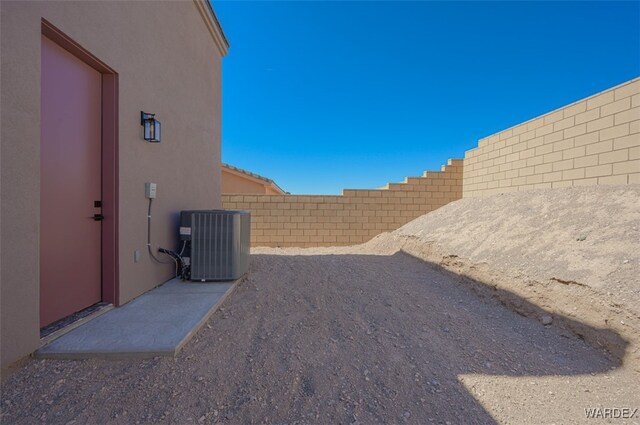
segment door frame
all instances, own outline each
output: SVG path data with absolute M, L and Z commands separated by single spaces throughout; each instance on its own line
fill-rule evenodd
M 48 21 L 42 18 L 41 23 L 42 34 L 100 73 L 102 78 L 102 153 L 101 166 L 102 213 L 105 217 L 102 222 L 101 245 L 101 287 L 102 301 L 118 306 L 119 302 L 118 230 L 118 128 L 118 74 L 111 68 Z

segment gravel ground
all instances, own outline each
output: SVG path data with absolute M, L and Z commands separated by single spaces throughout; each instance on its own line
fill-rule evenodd
M 640 185 L 543 190 L 456 201 L 361 246 L 305 249 L 254 248 L 250 274 L 176 359 L 109 361 L 96 359 L 83 361 L 28 360 L 23 368 L 1 384 L 1 424 L 129 424 L 144 423 L 405 424 L 562 424 L 585 423 L 640 424 L 640 412 L 630 418 L 588 419 L 584 409 L 632 409 L 609 412 L 620 416 L 640 407 Z
M 249 276 L 177 357 L 119 361 L 96 360 L 72 361 L 32 360 L 2 384 L 2 424 L 175 423 L 371 424 L 375 423 L 452 424 L 640 423 L 640 418 L 608 421 L 586 419 L 585 408 L 640 408 L 639 373 L 603 348 L 596 348 L 556 323 L 566 323 L 555 318 L 546 327 L 539 319 L 545 311 L 523 298 L 518 303 L 531 317 L 516 313 L 502 304 L 490 286 L 464 279 L 435 263 L 427 263 L 401 252 L 379 253 L 358 247 L 335 249 L 255 249 Z M 612 331 L 594 328 L 593 333 Z

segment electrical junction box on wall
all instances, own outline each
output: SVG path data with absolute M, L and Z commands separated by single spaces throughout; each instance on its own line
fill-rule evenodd
M 145 197 L 149 199 L 155 199 L 156 197 L 156 191 L 157 185 L 154 183 L 147 182 L 146 184 L 145 182 Z

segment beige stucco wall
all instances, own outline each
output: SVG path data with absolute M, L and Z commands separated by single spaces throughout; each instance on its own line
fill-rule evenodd
M 390 183 L 385 189 L 371 190 L 344 190 L 342 196 L 259 195 L 222 194 L 223 207 L 227 209 L 239 209 L 251 211 L 251 246 L 294 246 L 301 247 L 346 245 L 362 243 L 383 232 L 394 230 L 420 216 L 462 197 L 462 160 L 449 160 L 448 165 L 444 166 L 440 172 L 427 172 L 421 177 L 408 177 L 404 183 Z
M 265 189 L 265 194 L 271 195 L 275 195 L 282 194 L 282 192 L 276 189 L 271 186 L 267 186 Z
M 478 148 L 466 152 L 464 162 L 463 197 L 484 196 L 502 192 L 519 191 L 535 188 L 549 188 L 584 185 L 619 184 L 640 183 L 640 77 L 480 140 Z
M 267 193 L 267 182 L 261 183 L 247 177 L 244 177 L 233 172 L 231 172 L 223 168 L 222 170 L 221 183 L 221 193 L 238 193 L 259 194 L 263 194 Z
M 176 247 L 177 215 L 181 209 L 220 208 L 221 50 L 217 47 L 196 4 L 190 1 L 162 2 L 18 2 L 2 1 L 0 5 L 1 23 L 1 141 L 1 179 L 2 200 L 1 213 L 1 364 L 5 366 L 37 348 L 39 343 L 39 185 L 40 53 L 41 19 L 44 18 L 119 73 L 119 258 L 120 302 L 124 303 L 170 278 L 173 267 L 154 264 L 146 253 L 147 201 L 144 196 L 144 183 L 150 181 L 158 184 L 158 198 L 154 201 L 153 222 L 153 241 L 156 246 Z M 163 125 L 162 144 L 149 144 L 141 138 L 140 110 L 155 113 Z M 143 253 L 142 260 L 134 264 L 134 252 L 137 248 Z M 72 254 L 74 247 L 62 247 Z

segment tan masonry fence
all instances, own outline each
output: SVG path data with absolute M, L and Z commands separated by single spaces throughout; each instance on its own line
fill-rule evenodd
M 252 212 L 252 246 L 293 246 L 302 247 L 348 245 L 362 243 L 381 233 L 394 230 L 414 219 L 462 197 L 477 197 L 513 191 L 572 186 L 640 183 L 640 77 L 480 140 L 477 148 L 467 151 L 464 160 L 451 160 L 438 172 L 426 172 L 422 177 L 407 177 L 403 183 L 392 183 L 379 190 L 344 190 L 342 196 L 256 195 L 222 195 L 223 207 L 227 209 L 244 209 Z
M 640 183 L 640 77 L 480 140 L 478 148 L 466 152 L 464 163 L 463 197 L 473 197 L 538 188 L 552 188 L 572 186 Z
M 293 246 L 302 247 L 348 245 L 362 243 L 383 232 L 394 230 L 420 216 L 453 201 L 462 198 L 462 160 L 449 160 L 440 172 L 426 172 L 422 177 L 407 177 L 403 183 L 390 183 L 385 188 L 374 190 L 344 190 L 341 196 L 261 195 L 232 194 L 222 196 L 224 209 L 240 209 L 252 211 L 251 239 L 252 246 Z

